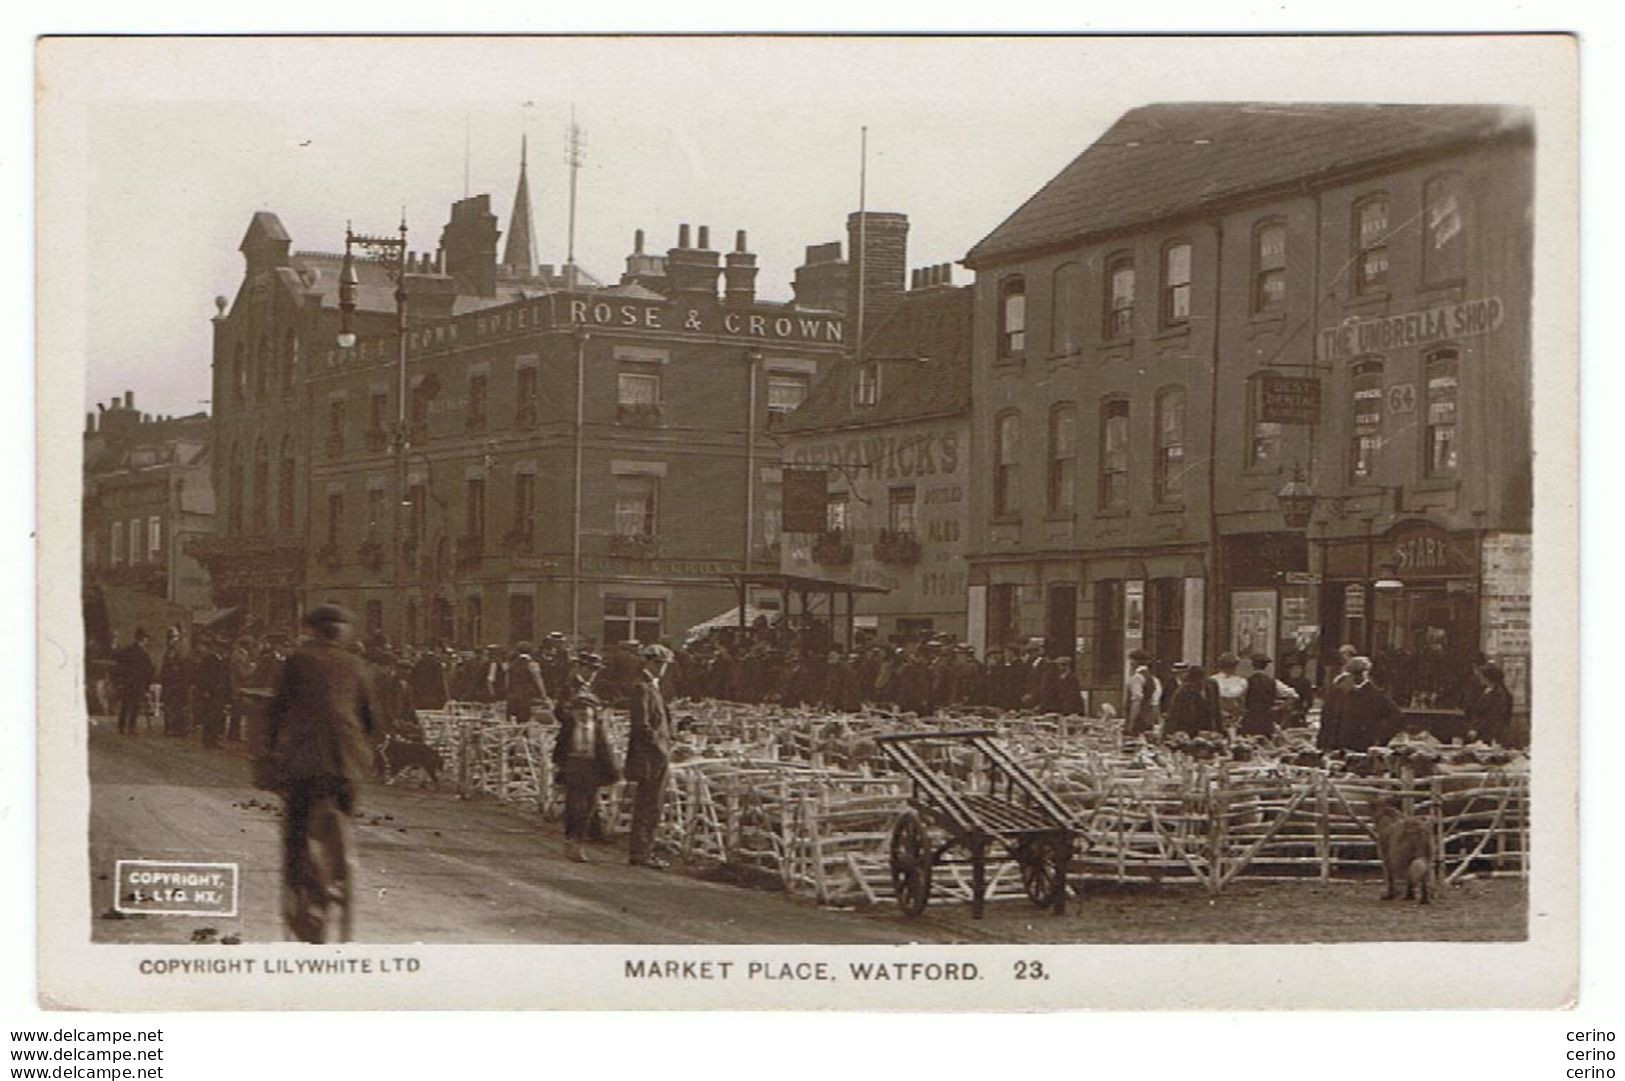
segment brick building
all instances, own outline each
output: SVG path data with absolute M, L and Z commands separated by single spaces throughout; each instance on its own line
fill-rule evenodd
M 1121 687 L 1126 653 L 1143 646 L 1163 661 L 1209 661 L 1223 648 L 1326 659 L 1346 640 L 1388 665 L 1404 700 L 1451 705 L 1477 652 L 1501 659 L 1521 700 L 1527 691 L 1530 492 L 1530 347 L 1532 132 L 1528 118 L 1490 106 L 1154 105 L 1131 111 L 974 248 L 964 261 L 977 271 L 970 608 L 985 610 L 988 643 L 1043 633 L 1058 652 L 1080 645 L 1092 685 L 1113 694 Z
M 886 641 L 942 632 L 962 639 L 966 632 L 963 545 L 969 472 L 972 289 L 952 285 L 949 265 L 915 270 L 909 293 L 882 302 L 889 312 L 866 337 L 862 354 L 843 357 L 823 376 L 806 402 L 782 424 L 784 467 L 824 471 L 827 496 L 826 529 L 821 533 L 787 533 L 782 553 L 785 573 L 879 587 L 887 592 L 856 596 L 856 622 Z
M 106 639 L 111 631 L 127 642 L 138 624 L 156 635 L 161 624 L 188 624 L 212 610 L 207 574 L 186 549 L 193 537 L 207 536 L 214 527 L 214 499 L 211 484 L 212 421 L 205 413 L 177 417 L 145 415 L 136 408 L 132 391 L 88 413 L 83 438 L 82 557 L 90 640 Z
M 524 190 L 514 200 L 518 227 L 498 260 L 498 226 L 484 194 L 455 203 L 436 252 L 407 259 L 406 425 L 404 454 L 396 432 L 400 377 L 393 282 L 386 264 L 358 259 L 354 347 L 338 349 L 340 255 L 296 252 L 273 214 L 256 213 L 241 247 L 248 267 L 238 297 L 216 317 L 215 372 L 222 514 L 218 534 L 204 547 L 221 603 L 242 604 L 269 626 L 290 626 L 302 607 L 326 598 L 350 605 L 371 629 L 407 641 L 512 642 L 559 628 L 598 640 L 671 639 L 735 603 L 723 574 L 777 568 L 778 417 L 799 405 L 819 372 L 845 349 L 844 293 L 801 286 L 847 268 L 837 244 L 821 246 L 820 265 L 798 271 L 798 301 L 781 305 L 756 299 L 756 262 L 742 230 L 726 255 L 711 247 L 709 228 L 680 226 L 676 245 L 661 254 L 647 253 L 640 229 L 619 284 L 602 286 L 579 268 L 537 266 L 529 241 Z M 882 215 L 874 229 L 856 219 L 879 259 L 907 233 Z

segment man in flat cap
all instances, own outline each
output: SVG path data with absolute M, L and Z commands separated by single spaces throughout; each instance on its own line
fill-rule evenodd
M 354 618 L 342 607 L 328 604 L 314 609 L 304 618 L 313 635 L 285 661 L 267 715 L 267 736 L 256 772 L 259 783 L 283 794 L 284 919 L 289 932 L 302 942 L 327 942 L 330 905 L 340 909 L 336 941 L 349 941 L 351 930 L 350 820 L 363 777 L 372 764 L 371 737 L 379 726 L 379 715 L 364 661 L 347 647 L 354 637 Z
M 624 777 L 637 785 L 630 828 L 629 863 L 657 869 L 668 865 L 652 852 L 662 810 L 671 749 L 672 725 L 659 683 L 674 655 L 668 648 L 659 644 L 648 644 L 639 649 L 641 669 L 630 700 L 630 726 Z

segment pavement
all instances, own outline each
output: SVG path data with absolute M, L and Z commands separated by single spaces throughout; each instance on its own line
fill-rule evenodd
M 922 921 L 904 921 L 893 907 L 865 914 L 821 909 L 797 897 L 701 880 L 698 869 L 657 871 L 628 866 L 622 845 L 589 845 L 594 863 L 566 862 L 558 828 L 533 814 L 489 800 L 461 800 L 452 791 L 369 784 L 361 795 L 355 826 L 357 877 L 356 940 L 365 943 L 874 944 L 962 940 L 965 935 Z M 279 800 L 249 784 L 249 762 L 240 746 L 205 751 L 196 740 L 149 733 L 120 737 L 110 721 L 98 719 L 90 733 L 92 938 L 96 942 L 185 943 L 205 928 L 249 942 L 284 941 L 279 912 Z M 151 915 L 111 920 L 113 868 L 118 858 L 240 863 L 243 872 L 240 917 L 230 919 Z

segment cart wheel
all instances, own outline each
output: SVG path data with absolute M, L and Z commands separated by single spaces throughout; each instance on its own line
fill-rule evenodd
M 1032 902 L 1040 907 L 1049 907 L 1056 904 L 1058 892 L 1064 891 L 1062 860 L 1062 846 L 1052 839 L 1034 839 L 1021 854 L 1020 870 L 1025 891 Z
M 917 916 L 925 909 L 930 892 L 932 863 L 929 839 L 924 826 L 915 814 L 909 813 L 899 819 L 892 832 L 890 851 L 892 882 L 896 899 L 906 915 Z

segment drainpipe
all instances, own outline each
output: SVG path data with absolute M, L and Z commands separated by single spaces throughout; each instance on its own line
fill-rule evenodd
M 580 591 L 582 523 L 584 391 L 584 354 L 586 342 L 591 338 L 588 332 L 579 330 L 574 334 L 576 349 L 575 400 L 573 460 L 571 607 L 571 633 L 573 639 L 580 639 Z
M 747 387 L 748 391 L 746 441 L 745 520 L 743 571 L 748 574 L 751 570 L 753 551 L 754 506 L 754 487 L 756 467 L 755 443 L 756 425 L 756 406 L 758 390 L 758 367 L 763 355 L 759 351 L 751 350 L 746 353 L 748 373 Z
M 1208 517 L 1210 562 L 1205 579 L 1206 606 L 1204 628 L 1209 666 L 1222 649 L 1218 633 L 1220 619 L 1222 548 L 1217 505 L 1217 459 L 1218 455 L 1217 422 L 1219 407 L 1219 378 L 1224 280 L 1223 220 L 1216 217 L 1213 221 L 1216 275 L 1214 294 L 1214 311 L 1210 355 L 1210 410 L 1208 424 Z

